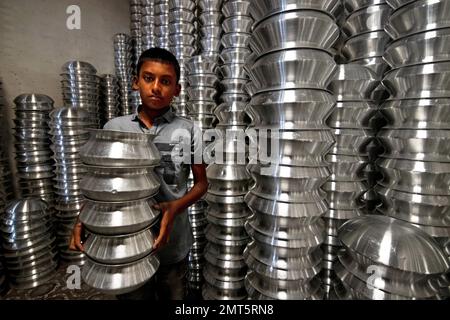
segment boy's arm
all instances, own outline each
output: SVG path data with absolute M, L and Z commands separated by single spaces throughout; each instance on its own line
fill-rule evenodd
M 194 178 L 194 186 L 181 198 L 173 201 L 160 203 L 154 206 L 162 211 L 162 217 L 159 236 L 155 241 L 153 249 L 157 249 L 163 246 L 168 242 L 170 233 L 172 229 L 174 220 L 177 215 L 181 213 L 190 206 L 200 200 L 205 193 L 207 192 L 208 184 L 206 173 L 206 164 L 192 164 L 191 166 Z

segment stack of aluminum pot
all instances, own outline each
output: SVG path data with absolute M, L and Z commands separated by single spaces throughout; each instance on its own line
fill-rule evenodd
M 154 9 L 155 11 L 154 4 L 155 0 L 141 0 L 142 8 L 142 18 L 141 22 L 142 38 L 142 51 L 146 50 L 156 46 L 155 35 L 155 28 Z
M 83 253 L 71 250 L 68 248 L 73 229 L 84 201 L 79 184 L 85 172 L 79 153 L 81 146 L 85 144 L 88 139 L 88 128 L 91 121 L 89 113 L 81 108 L 65 107 L 53 110 L 50 114 L 50 122 L 49 122 L 52 144 L 51 148 L 54 154 L 53 158 L 55 161 L 54 179 L 55 201 L 56 232 L 60 257 L 64 260 L 72 264 L 82 265 L 85 261 L 85 257 Z
M 88 170 L 79 185 L 86 200 L 80 214 L 80 219 L 89 234 L 84 244 L 84 249 L 87 259 L 82 269 L 82 278 L 87 285 L 108 294 L 124 294 L 135 290 L 146 283 L 154 274 L 159 266 L 159 258 L 152 252 L 156 234 L 153 228 L 159 217 L 159 211 L 152 207 L 156 203 L 152 198 L 158 191 L 160 183 L 153 169 L 160 163 L 160 154 L 153 143 L 154 135 L 106 130 L 92 130 L 88 142 L 81 148 L 80 155 Z
M 320 247 L 325 239 L 325 227 L 322 217 L 328 210 L 326 194 L 322 189 L 330 174 L 329 165 L 324 157 L 334 143 L 333 135 L 325 121 L 335 105 L 335 98 L 326 90 L 337 68 L 332 54 L 328 51 L 339 37 L 339 30 L 334 16 L 339 9 L 340 1 L 288 1 L 289 5 L 284 1 L 252 1 L 249 11 L 255 22 L 250 43 L 256 60 L 248 67 L 251 81 L 252 98 L 247 108 L 252 119 L 251 127 L 247 131 L 252 145 L 258 145 L 258 151 L 249 152 L 250 162 L 248 169 L 256 183 L 245 198 L 253 213 L 245 224 L 246 230 L 252 239 L 244 254 L 249 270 L 244 282 L 250 299 L 323 299 L 323 293 L 319 274 L 322 268 L 323 254 Z M 269 149 L 271 156 L 266 155 Z
M 450 264 L 442 249 L 434 239 L 423 231 L 406 222 L 381 215 L 368 215 L 348 220 L 339 230 L 338 237 L 342 244 L 342 248 L 338 254 L 339 260 L 335 265 L 336 273 L 342 282 L 341 289 L 337 292 L 342 299 L 381 300 L 426 300 L 445 299 L 449 297 L 449 289 L 439 288 L 444 272 L 448 271 Z
M 130 0 L 130 34 L 132 49 L 132 63 L 133 71 L 135 70 L 140 55 L 142 51 L 142 29 L 143 5 L 141 4 L 141 0 Z
M 196 52 L 195 24 L 194 26 L 195 17 L 194 10 L 196 6 L 195 2 L 191 0 L 170 0 L 169 5 L 169 33 L 169 49 L 176 57 L 180 65 L 180 78 L 179 83 L 181 86 L 181 90 L 179 96 L 174 98 L 172 104 L 178 115 L 185 117 L 188 116 L 187 102 L 188 98 L 186 90 L 187 84 L 186 73 L 186 69 L 185 65 L 188 60 Z
M 208 147 L 215 150 L 215 161 L 208 166 L 207 171 L 209 187 L 206 199 L 208 203 L 207 215 L 208 223 L 207 235 L 208 242 L 205 252 L 206 265 L 204 271 L 204 275 L 206 282 L 203 288 L 203 299 L 226 300 L 245 299 L 247 295 L 244 284 L 244 280 L 247 270 L 243 254 L 249 239 L 244 227 L 244 223 L 251 213 L 243 199 L 252 180 L 246 169 L 248 150 L 245 142 L 246 116 L 244 110 L 249 97 L 244 91 L 244 86 L 248 81 L 243 67 L 245 60 L 250 53 L 246 45 L 250 36 L 248 32 L 251 26 L 248 22 L 250 18 L 248 13 L 249 1 L 228 1 L 223 4 L 222 11 L 225 18 L 223 26 L 227 40 L 219 58 L 223 64 L 218 68 L 223 78 L 221 84 L 223 91 L 221 98 L 223 103 L 213 110 L 218 120 L 216 131 L 217 139 Z M 232 25 L 238 29 L 230 30 Z
M 100 127 L 103 127 L 105 123 L 119 115 L 120 98 L 119 85 L 117 77 L 111 74 L 104 74 L 100 76 L 101 80 L 100 85 L 101 90 L 100 101 Z
M 50 147 L 49 118 L 49 114 L 53 108 L 53 101 L 50 97 L 40 94 L 22 94 L 15 98 L 15 113 L 16 119 L 14 120 L 16 125 L 14 130 L 17 167 L 19 182 L 19 189 L 21 196 L 26 197 L 32 196 L 39 197 L 50 205 L 49 211 L 53 208 L 54 192 L 53 188 L 54 164 Z
M 386 46 L 390 40 L 388 35 L 384 30 L 385 25 L 392 10 L 388 5 L 385 0 L 367 1 L 343 0 L 346 16 L 342 26 L 344 32 L 348 38 L 345 41 L 342 48 L 342 55 L 350 62 L 369 67 L 381 79 L 388 66 L 382 57 L 384 51 Z
M 447 109 L 450 98 L 450 89 L 447 84 L 450 77 L 450 22 L 448 18 L 450 11 L 449 1 L 407 1 L 388 1 L 394 10 L 385 29 L 393 40 L 384 52 L 384 58 L 392 69 L 385 76 L 382 82 L 391 95 L 380 108 L 387 119 L 387 125 L 379 132 L 379 138 L 386 150 L 378 161 L 383 173 L 383 180 L 379 182 L 378 190 L 383 200 L 383 206 L 379 208 L 379 212 L 394 218 L 409 222 L 420 228 L 439 241 L 444 247 L 450 237 L 450 151 L 449 147 L 450 135 L 450 120 Z M 416 17 L 413 24 L 407 22 L 411 16 Z
M 155 26 L 154 30 L 156 38 L 156 42 L 155 45 L 161 48 L 169 49 L 169 0 L 155 0 L 154 11 L 154 16 Z
M 95 67 L 87 62 L 79 61 L 69 61 L 62 66 L 61 83 L 63 96 L 64 106 L 82 108 L 89 113 L 91 120 L 91 127 L 98 128 L 99 124 L 99 107 L 100 85 L 100 78 L 96 75 L 97 71 Z
M 2 242 L 3 253 L 5 260 L 5 265 L 10 286 L 17 289 L 28 289 L 37 287 L 45 283 L 55 276 L 58 264 L 57 259 L 57 251 L 55 245 L 55 239 L 53 227 L 53 211 L 49 209 L 47 204 L 39 198 L 30 197 L 18 200 L 13 200 L 8 204 L 4 213 L 0 219 L 0 231 Z
M 186 64 L 187 73 L 187 79 L 189 86 L 187 90 L 189 100 L 187 106 L 189 113 L 189 118 L 194 121 L 195 127 L 199 134 L 204 134 L 207 130 L 212 129 L 215 118 L 213 110 L 217 105 L 215 101 L 217 90 L 218 77 L 216 73 L 217 63 L 217 58 L 213 56 L 209 56 L 197 55 L 188 60 Z M 205 212 L 207 205 L 206 200 L 200 200 L 188 209 L 189 216 L 194 236 L 194 243 L 190 254 L 189 277 L 189 283 L 192 289 L 200 290 L 202 281 L 202 269 L 204 264 L 203 251 L 206 243 L 205 232 L 206 222 Z M 188 181 L 188 186 L 192 188 L 193 182 L 192 171 Z
M 217 57 L 220 53 L 222 28 L 221 26 L 223 17 L 221 12 L 222 0 L 198 0 L 198 18 L 199 26 L 198 24 L 199 40 L 199 53 L 206 55 L 213 55 Z
M 371 130 L 371 120 L 378 110 L 377 105 L 370 99 L 372 91 L 380 84 L 374 72 L 368 68 L 357 64 L 340 65 L 338 70 L 330 84 L 329 89 L 334 95 L 337 101 L 336 108 L 327 120 L 327 124 L 334 130 L 336 142 L 331 152 L 326 156 L 326 160 L 331 164 L 331 178 L 323 187 L 328 194 L 327 198 L 330 208 L 324 218 L 327 232 L 327 236 L 323 246 L 324 256 L 323 282 L 325 286 L 327 298 L 336 299 L 336 281 L 339 281 L 334 272 L 334 265 L 340 245 L 337 235 L 339 227 L 347 220 L 366 213 L 364 199 L 364 194 L 368 192 L 369 186 L 366 169 L 369 164 L 368 152 L 365 147 L 370 141 L 372 135 Z
M 132 50 L 131 41 L 129 35 L 125 34 L 116 34 L 114 37 L 115 65 L 115 71 L 117 78 L 119 82 L 120 94 L 120 114 L 123 115 L 131 114 L 135 111 L 133 109 L 132 86 L 133 73 L 132 62 Z

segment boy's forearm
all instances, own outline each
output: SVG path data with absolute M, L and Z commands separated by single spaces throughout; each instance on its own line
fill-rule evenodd
M 208 186 L 207 182 L 200 181 L 200 182 L 195 183 L 193 187 L 182 197 L 179 199 L 175 200 L 177 203 L 177 207 L 179 208 L 178 213 L 180 213 L 201 199 L 206 192 Z

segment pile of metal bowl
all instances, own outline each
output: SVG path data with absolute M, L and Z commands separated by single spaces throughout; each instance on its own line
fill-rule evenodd
M 343 24 L 342 29 L 348 38 L 345 41 L 342 48 L 342 55 L 350 62 L 363 65 L 368 67 L 374 71 L 380 80 L 388 67 L 382 57 L 387 44 L 390 40 L 389 35 L 383 30 L 393 9 L 383 0 L 373 0 L 365 1 L 343 0 L 346 16 Z
M 334 143 L 333 135 L 325 121 L 335 105 L 335 98 L 326 90 L 337 68 L 332 55 L 328 51 L 339 36 L 339 30 L 333 14 L 339 9 L 339 1 L 253 1 L 250 6 L 250 13 L 255 22 L 251 40 L 255 61 L 245 66 L 249 71 L 253 95 L 247 109 L 252 121 L 247 131 L 252 148 L 258 147 L 258 152 L 249 152 L 250 163 L 247 167 L 255 182 L 245 199 L 253 214 L 244 225 L 252 240 L 243 254 L 249 270 L 244 282 L 250 299 L 323 299 L 323 293 L 319 274 L 322 268 L 323 253 L 320 246 L 325 240 L 325 227 L 322 217 L 328 210 L 326 194 L 321 188 L 331 174 L 325 156 Z
M 334 265 L 337 259 L 337 252 L 341 246 L 337 237 L 339 227 L 347 220 L 367 213 L 367 206 L 365 202 L 365 196 L 370 199 L 370 195 L 376 194 L 375 190 L 367 191 L 377 182 L 372 180 L 371 187 L 367 171 L 370 165 L 370 158 L 367 146 L 372 138 L 371 119 L 377 111 L 377 106 L 370 98 L 372 92 L 379 84 L 377 77 L 373 71 L 366 67 L 356 64 L 340 65 L 328 88 L 333 93 L 337 101 L 336 107 L 326 122 L 333 130 L 336 142 L 331 151 L 325 158 L 331 165 L 331 174 L 330 178 L 323 187 L 327 194 L 327 201 L 330 207 L 324 218 L 326 227 L 326 238 L 323 246 L 324 258 L 323 280 L 327 298 L 336 299 L 336 285 L 338 281 L 334 271 Z
M 186 106 L 188 99 L 186 90 L 187 86 L 186 69 L 185 65 L 188 60 L 196 52 L 196 32 L 194 23 L 195 19 L 194 11 L 196 6 L 195 2 L 191 0 L 169 0 L 169 49 L 176 57 L 180 65 L 180 78 L 179 83 L 181 86 L 181 91 L 178 97 L 174 98 L 172 105 L 176 110 L 178 115 L 185 117 L 189 114 Z
M 95 67 L 87 62 L 79 61 L 69 61 L 62 66 L 61 81 L 63 96 L 64 106 L 73 107 L 77 107 L 85 109 L 89 113 L 91 120 L 91 126 L 94 128 L 98 128 L 99 124 L 99 107 L 100 85 L 100 78 L 96 75 L 97 71 Z
M 54 198 L 53 187 L 54 167 L 53 154 L 50 148 L 50 136 L 48 123 L 49 119 L 49 114 L 53 108 L 54 101 L 48 96 L 40 94 L 22 94 L 15 98 L 15 127 L 14 131 L 18 181 L 20 194 L 24 197 L 34 196 L 39 197 L 51 205 Z
M 220 52 L 221 42 L 222 26 L 222 21 L 223 19 L 221 9 L 223 0 L 198 0 L 198 14 L 199 52 L 203 55 L 212 55 L 217 56 Z
M 385 300 L 413 300 L 444 299 L 448 297 L 449 290 L 441 287 L 442 276 L 444 272 L 448 271 L 450 265 L 448 259 L 438 244 L 428 234 L 406 222 L 388 217 L 376 215 L 355 218 L 345 223 L 339 230 L 338 237 L 342 244 L 342 248 L 338 254 L 339 260 L 336 264 L 336 273 L 342 281 L 340 296 L 344 299 Z
M 215 117 L 213 112 L 215 107 L 217 106 L 216 102 L 218 78 L 216 73 L 217 65 L 217 60 L 214 56 L 206 55 L 196 55 L 189 59 L 186 63 L 188 88 L 187 89 L 188 101 L 187 105 L 188 113 L 188 117 L 203 131 L 213 128 L 213 124 Z
M 188 112 L 188 118 L 194 121 L 195 129 L 197 134 L 203 134 L 209 129 L 213 128 L 213 123 L 215 119 L 213 111 L 217 105 L 215 101 L 217 93 L 217 86 L 218 78 L 216 73 L 217 63 L 217 59 L 213 56 L 196 55 L 189 59 L 186 63 L 188 87 L 187 86 L 188 101 L 187 106 Z M 189 273 L 188 275 L 189 285 L 192 289 L 201 290 L 203 278 L 202 271 L 205 262 L 204 260 L 203 253 L 206 243 L 205 227 L 207 223 L 205 212 L 207 205 L 206 200 L 201 200 L 187 209 L 192 229 L 194 240 L 192 248 L 189 255 Z M 191 173 L 188 180 L 188 187 L 192 187 L 194 182 L 192 172 Z
M 143 13 L 143 7 L 140 0 L 130 0 L 130 38 L 132 50 L 132 64 L 133 72 L 134 76 L 139 57 L 142 52 L 142 28 L 141 24 Z
M 53 158 L 55 162 L 54 178 L 56 232 L 58 247 L 61 259 L 72 264 L 82 265 L 85 261 L 85 255 L 81 252 L 70 250 L 69 245 L 73 229 L 78 217 L 84 201 L 80 188 L 80 182 L 86 170 L 83 165 L 79 154 L 81 146 L 85 144 L 89 138 L 88 129 L 91 121 L 89 113 L 81 108 L 63 107 L 53 110 L 50 114 L 50 120 L 49 124 L 52 144 L 51 148 L 54 154 Z
M 100 127 L 102 127 L 110 120 L 118 116 L 119 115 L 120 97 L 119 84 L 116 76 L 109 74 L 104 74 L 100 76 L 101 80 L 100 85 L 101 90 L 100 101 Z
M 154 9 L 154 34 L 156 38 L 156 42 L 155 45 L 160 48 L 169 49 L 169 0 L 155 0 Z
M 55 276 L 58 264 L 57 259 L 57 252 L 52 220 L 52 212 L 44 201 L 31 197 L 18 200 L 14 200 L 8 204 L 4 213 L 0 218 L 0 228 L 1 240 L 6 269 L 10 286 L 17 289 L 28 289 L 36 287 L 45 283 Z
M 131 292 L 142 286 L 152 277 L 159 267 L 159 260 L 152 250 L 157 234 L 154 229 L 160 214 L 153 206 L 156 202 L 152 198 L 158 191 L 160 183 L 153 169 L 160 163 L 160 154 L 153 143 L 154 135 L 106 130 L 91 130 L 89 139 L 80 152 L 83 162 L 86 166 L 87 172 L 79 185 L 86 200 L 80 214 L 80 220 L 89 234 L 84 244 L 84 251 L 88 259 L 82 269 L 82 279 L 88 285 L 102 292 L 115 295 Z
M 384 58 L 392 69 L 385 76 L 382 82 L 391 95 L 382 106 L 382 111 L 387 119 L 387 124 L 378 135 L 385 149 L 378 164 L 382 168 L 383 178 L 379 183 L 378 190 L 383 199 L 383 206 L 378 209 L 382 214 L 412 223 L 443 243 L 450 237 L 450 151 L 449 147 L 450 131 L 450 120 L 447 110 L 447 106 L 450 100 L 450 89 L 447 84 L 450 78 L 450 59 L 449 48 L 450 22 L 448 18 L 450 11 L 449 1 L 413 1 L 400 7 L 403 2 L 389 1 L 390 5 L 395 9 L 389 18 L 386 30 L 393 40 L 384 53 Z M 414 24 L 407 23 L 410 16 L 417 17 Z
M 225 120 L 224 125 L 245 125 L 245 115 L 244 108 L 249 99 L 249 95 L 245 92 L 245 86 L 249 79 L 244 67 L 245 63 L 251 54 L 251 50 L 248 46 L 253 19 L 249 15 L 250 0 L 242 1 L 230 0 L 223 4 L 222 11 L 224 18 L 222 25 L 224 33 L 221 39 L 221 43 L 223 48 L 219 57 L 220 65 L 218 69 L 221 80 L 220 84 L 221 90 L 221 94 L 220 99 L 222 103 L 215 111 L 215 113 L 223 115 L 230 119 Z
M 132 87 L 133 72 L 132 61 L 132 49 L 130 36 L 126 34 L 121 33 L 114 36 L 115 65 L 115 73 L 119 83 L 120 101 L 120 114 L 123 115 L 131 114 L 135 111 L 133 110 Z
M 146 50 L 156 46 L 155 36 L 154 35 L 155 31 L 154 4 L 154 0 L 141 0 L 141 4 L 142 6 L 141 10 L 142 14 L 141 22 L 142 40 L 142 50 Z
M 208 225 L 206 231 L 206 237 L 208 241 L 205 251 L 206 264 L 203 271 L 205 282 L 202 292 L 204 300 L 232 300 L 245 299 L 247 295 L 244 283 L 247 268 L 244 258 L 244 250 L 249 241 L 244 225 L 251 213 L 244 200 L 246 194 L 252 182 L 251 176 L 246 169 L 248 150 L 245 139 L 245 126 L 235 126 L 217 125 L 216 130 L 217 138 L 207 148 L 206 153 L 214 153 L 215 160 L 207 168 L 207 175 L 209 186 L 206 198 L 208 203 L 207 214 Z

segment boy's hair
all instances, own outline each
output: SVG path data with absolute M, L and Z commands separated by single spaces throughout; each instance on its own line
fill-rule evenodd
M 154 47 L 144 51 L 140 56 L 138 62 L 136 71 L 139 78 L 140 70 L 144 62 L 149 61 L 156 61 L 170 64 L 175 68 L 176 78 L 177 84 L 180 79 L 180 66 L 178 61 L 172 53 L 167 50 L 158 47 Z

